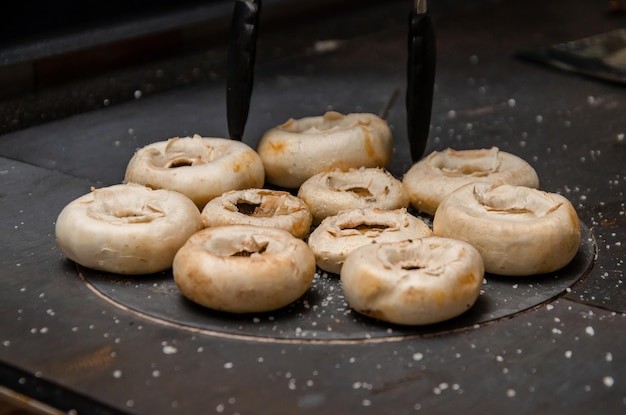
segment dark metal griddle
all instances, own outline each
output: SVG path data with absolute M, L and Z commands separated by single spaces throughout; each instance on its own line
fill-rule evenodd
M 430 327 L 411 328 L 386 325 L 351 313 L 340 295 L 336 277 L 320 273 L 310 293 L 280 312 L 236 317 L 204 310 L 177 294 L 168 273 L 142 277 L 121 277 L 82 269 L 64 258 L 54 241 L 54 220 L 68 202 L 95 187 L 121 182 L 126 164 L 137 147 L 166 138 L 193 134 L 226 136 L 225 76 L 217 69 L 201 81 L 84 113 L 26 127 L 0 135 L 0 195 L 3 248 L 0 254 L 0 392 L 27 404 L 29 398 L 65 412 L 80 413 L 353 413 L 622 413 L 626 408 L 626 363 L 624 261 L 626 157 L 626 93 L 615 85 L 542 67 L 514 58 L 516 52 L 560 43 L 624 26 L 624 18 L 606 13 L 607 3 L 578 1 L 494 1 L 462 2 L 433 0 L 428 6 L 436 26 L 438 59 L 431 130 L 426 152 L 452 147 L 459 149 L 493 146 L 522 156 L 537 169 L 543 189 L 564 194 L 574 203 L 582 222 L 583 241 L 573 264 L 554 274 L 518 279 L 489 276 L 476 308 L 456 320 Z M 261 31 L 254 91 L 243 141 L 253 146 L 265 130 L 292 117 L 314 115 L 329 110 L 378 112 L 405 81 L 408 1 L 376 2 L 264 27 Z M 399 104 L 387 113 L 396 143 L 390 171 L 399 178 L 412 163 L 406 138 L 406 114 Z M 184 55 L 178 65 L 204 68 L 196 55 Z M 144 67 L 148 74 L 163 67 Z M 221 56 L 219 48 L 206 56 Z

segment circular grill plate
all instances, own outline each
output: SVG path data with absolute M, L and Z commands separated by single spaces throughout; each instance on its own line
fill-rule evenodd
M 511 317 L 545 303 L 566 292 L 574 284 L 587 275 L 593 264 L 596 254 L 596 246 L 592 233 L 585 225 L 581 225 L 581 243 L 578 253 L 569 265 L 554 273 L 528 277 L 508 277 L 486 274 L 481 294 L 474 306 L 461 316 L 445 322 L 427 326 L 401 326 L 378 321 L 361 315 L 352 310 L 344 299 L 338 275 L 317 271 L 311 287 L 299 300 L 277 311 L 262 313 L 238 315 L 214 311 L 195 304 L 184 297 L 176 287 L 171 271 L 145 276 L 123 276 L 96 271 L 78 266 L 78 272 L 87 285 L 105 299 L 125 310 L 136 313 L 152 320 L 184 329 L 214 335 L 261 341 L 290 342 L 338 342 L 389 341 L 400 338 L 438 334 L 471 327 L 503 318 Z

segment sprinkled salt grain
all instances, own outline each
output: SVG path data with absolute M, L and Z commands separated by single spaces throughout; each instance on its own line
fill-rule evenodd
M 590 336 L 594 336 L 595 332 L 594 328 L 590 326 L 588 326 L 585 328 L 585 332 Z
M 137 99 L 141 98 L 142 94 L 142 91 L 139 90 L 135 90 L 134 93 L 134 98 Z
M 607 352 L 605 356 L 605 359 L 607 362 L 611 362 L 613 360 L 613 356 L 611 352 Z
M 516 396 L 516 391 L 513 389 L 508 389 L 506 392 L 506 396 L 510 398 L 512 398 Z
M 365 399 L 362 401 L 362 405 L 365 406 L 371 406 L 371 402 L 372 403 L 369 399 Z
M 612 387 L 614 384 L 614 378 L 610 376 L 605 376 L 603 379 L 603 381 L 604 385 L 608 387 Z
M 512 98 L 508 100 L 507 103 L 509 107 L 515 107 L 516 103 L 515 99 Z
M 573 353 L 573 352 L 569 350 L 565 352 L 565 357 L 569 359 L 572 357 Z
M 423 355 L 422 353 L 418 352 L 413 354 L 413 360 L 418 361 L 422 360 L 424 356 Z
M 120 370 L 117 370 L 113 371 L 113 377 L 117 379 L 121 378 L 122 376 L 122 371 Z
M 234 367 L 234 364 L 231 362 L 228 362 L 224 363 L 223 367 L 226 369 L 230 369 Z
M 162 352 L 167 355 L 177 354 L 177 348 L 173 346 L 168 345 L 164 345 L 162 349 Z

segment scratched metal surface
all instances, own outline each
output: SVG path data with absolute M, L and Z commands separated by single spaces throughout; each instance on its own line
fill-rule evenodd
M 585 238 L 577 262 L 558 278 L 499 280 L 484 298 L 498 298 L 489 317 L 431 330 L 405 330 L 359 319 L 358 324 L 337 312 L 338 321 L 321 341 L 296 336 L 296 327 L 313 322 L 312 317 L 282 314 L 270 320 L 268 316 L 216 328 L 214 322 L 224 316 L 207 315 L 204 328 L 195 320 L 173 318 L 169 308 L 173 299 L 195 318 L 203 312 L 166 294 L 162 302 L 136 300 L 141 295 L 161 295 L 171 289 L 161 276 L 123 280 L 78 269 L 61 254 L 54 241 L 54 220 L 64 205 L 92 187 L 120 182 L 127 161 L 138 146 L 173 136 L 196 133 L 224 136 L 226 131 L 223 79 L 174 90 L 0 136 L 0 194 L 3 249 L 0 254 L 0 384 L 66 411 L 109 413 L 378 413 L 386 411 L 444 413 L 465 412 L 526 413 L 623 413 L 626 400 L 626 338 L 619 334 L 626 326 L 626 290 L 623 283 L 624 266 L 626 125 L 626 94 L 616 86 L 515 60 L 515 52 L 606 31 L 624 24 L 624 18 L 607 15 L 603 2 L 516 2 L 504 0 L 433 10 L 437 25 L 439 56 L 431 139 L 426 150 L 496 146 L 526 158 L 539 172 L 542 188 L 562 193 L 572 200 L 584 225 Z M 388 2 L 353 11 L 353 20 L 331 16 L 289 29 L 306 34 L 301 51 L 272 59 L 269 52 L 260 64 L 245 141 L 254 146 L 264 130 L 291 118 L 330 110 L 379 112 L 397 86 L 403 86 L 407 2 Z M 390 170 L 399 177 L 410 167 L 401 99 L 391 108 L 388 119 L 397 142 Z M 336 50 L 314 53 L 317 29 L 326 36 L 337 35 Z M 348 22 L 376 24 L 377 28 L 359 36 L 338 38 L 349 31 Z M 277 29 L 266 31 L 261 39 L 266 48 L 279 48 L 284 35 Z M 278 325 L 290 328 L 278 336 L 265 333 Z M 329 306 L 340 308 L 345 306 L 339 298 Z

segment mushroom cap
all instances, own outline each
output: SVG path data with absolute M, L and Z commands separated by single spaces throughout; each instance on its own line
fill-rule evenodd
M 103 271 L 121 274 L 146 274 L 158 272 L 170 268 L 176 252 L 192 234 L 202 228 L 200 213 L 194 203 L 182 194 L 168 190 L 154 190 L 135 184 L 121 184 L 93 190 L 66 205 L 57 218 L 55 229 L 57 242 L 63 253 L 70 259 L 85 267 Z
M 412 206 L 421 211 L 433 216 L 440 202 L 450 193 L 463 185 L 477 181 L 485 181 L 493 183 L 504 183 L 535 188 L 539 187 L 539 180 L 536 172 L 533 167 L 521 158 L 515 155 L 500 151 L 496 146 L 489 149 L 462 150 L 458 151 L 449 148 L 441 152 L 435 151 L 412 166 L 403 177 L 403 183 L 408 193 Z
M 362 167 L 358 169 L 351 169 L 347 171 L 335 170 L 316 174 L 305 181 L 300 187 L 298 195 L 309 207 L 313 216 L 313 223 L 318 224 L 326 217 L 335 215 L 344 210 L 370 208 L 375 208 L 390 210 L 409 207 L 408 195 L 401 181 L 392 176 L 389 172 L 382 168 L 368 168 Z
M 344 261 L 351 252 L 364 245 L 378 243 L 420 238 L 432 234 L 431 230 L 423 221 L 408 213 L 405 208 L 393 210 L 383 210 L 376 208 L 367 208 L 343 211 L 337 215 L 327 217 L 309 236 L 308 243 L 315 254 L 317 265 L 321 269 L 332 273 L 339 274 Z
M 512 276 L 524 276 L 551 272 L 560 269 L 569 263 L 577 253 L 580 242 L 580 228 L 578 216 L 572 204 L 564 196 L 522 186 L 478 182 L 463 186 L 452 193 L 441 203 L 434 217 L 433 228 L 435 235 L 463 240 L 475 246 L 482 255 L 487 272 L 496 274 Z
M 414 240 L 366 245 L 356 250 L 348 256 L 341 271 L 341 279 L 344 295 L 349 305 L 359 313 L 381 320 L 401 325 L 422 325 L 436 323 L 450 319 L 464 313 L 474 304 L 480 293 L 484 274 L 482 259 L 477 250 L 469 244 L 456 240 L 431 236 Z
M 209 201 L 227 191 L 241 189 L 263 187 L 265 175 L 262 161 L 256 152 L 246 144 L 238 141 L 221 138 L 204 138 L 198 135 L 191 137 L 175 138 L 150 144 L 136 151 L 127 166 L 124 182 L 133 182 L 153 188 L 160 188 L 178 191 L 188 197 L 201 209 Z
M 315 273 L 315 260 L 313 254 L 305 242 L 282 230 L 248 225 L 229 225 L 204 229 L 192 235 L 175 256 L 173 266 L 174 280 L 183 295 L 198 304 L 212 309 L 234 313 L 266 312 L 281 308 L 296 300 L 308 290 Z
M 247 189 L 227 192 L 207 203 L 202 212 L 203 226 L 210 227 L 225 225 L 244 224 L 269 227 L 287 231 L 298 238 L 304 238 L 309 232 L 312 221 L 312 215 L 304 201 L 288 192 L 264 189 Z
M 267 131 L 258 142 L 257 151 L 264 164 L 267 181 L 281 187 L 293 189 L 297 188 L 307 179 L 317 173 L 337 169 L 346 170 L 350 168 L 369 167 L 385 167 L 391 159 L 393 145 L 391 131 L 383 119 L 373 114 L 359 113 L 343 115 L 336 112 L 327 112 L 322 116 L 291 119 L 284 123 Z

